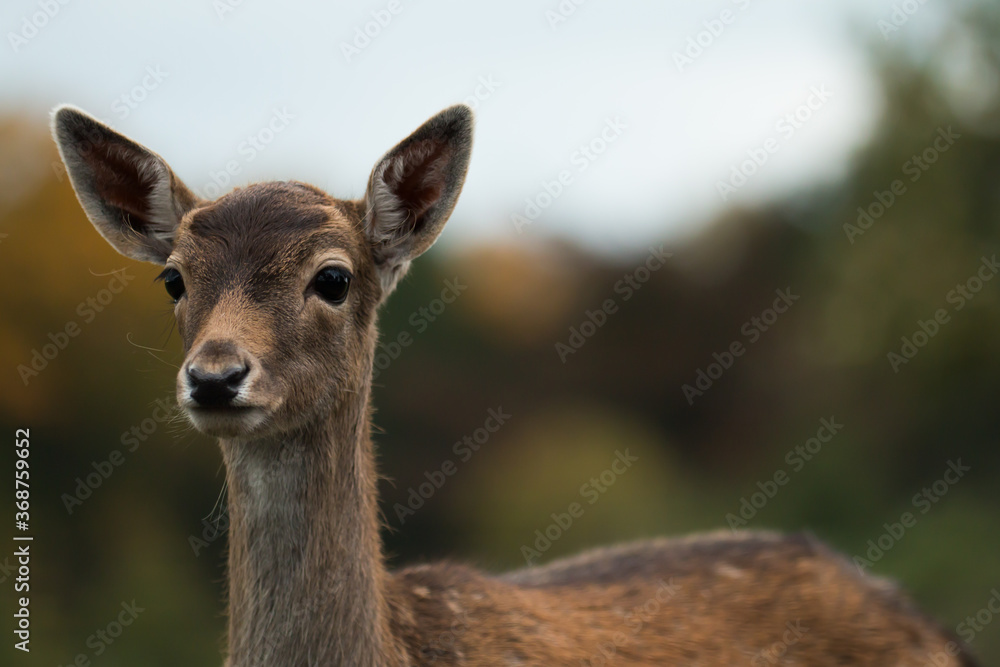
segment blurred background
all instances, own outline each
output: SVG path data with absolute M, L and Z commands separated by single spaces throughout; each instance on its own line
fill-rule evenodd
M 199 195 L 214 196 L 255 180 L 292 178 L 312 182 L 341 197 L 360 197 L 375 160 L 437 109 L 464 100 L 478 111 L 477 143 L 465 192 L 440 244 L 416 265 L 384 310 L 375 404 L 386 547 L 394 565 L 452 556 L 496 571 L 543 562 L 593 545 L 658 535 L 733 528 L 812 531 L 867 570 L 900 581 L 929 613 L 964 638 L 987 665 L 1000 662 L 1000 622 L 987 607 L 1000 588 L 1000 416 L 1000 280 L 993 281 L 1000 238 L 1000 9 L 995 2 L 642 2 L 365 2 L 352 5 L 224 0 L 147 5 L 11 0 L 0 9 L 5 44 L 0 49 L 0 349 L 3 488 L 13 492 L 14 429 L 31 427 L 33 651 L 29 657 L 11 650 L 12 542 L 0 552 L 0 610 L 8 664 L 68 665 L 82 654 L 96 665 L 218 665 L 224 630 L 225 499 L 218 446 L 167 416 L 181 350 L 157 268 L 117 256 L 92 229 L 75 200 L 48 133 L 48 112 L 56 103 L 75 103 L 161 154 Z M 111 644 L 98 636 L 132 601 L 142 612 Z M 575 501 L 586 510 L 566 531 L 550 524 Z M 637 461 L 621 475 L 605 473 L 620 452 Z

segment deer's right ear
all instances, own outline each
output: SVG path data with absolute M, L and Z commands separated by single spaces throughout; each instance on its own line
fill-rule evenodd
M 123 255 L 139 260 L 163 264 L 171 252 L 176 229 L 182 215 L 199 203 L 198 198 L 178 179 L 160 156 L 116 132 L 101 122 L 72 106 L 60 106 L 53 114 L 52 131 L 75 192 L 89 219 L 104 238 Z

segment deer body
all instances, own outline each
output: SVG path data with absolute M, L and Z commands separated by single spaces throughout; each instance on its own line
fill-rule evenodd
M 618 665 L 972 665 L 952 639 L 886 582 L 859 574 L 851 565 L 808 537 L 755 533 L 645 542 L 591 552 L 542 567 L 496 576 L 453 564 L 427 565 L 389 572 L 382 554 L 369 404 L 376 333 L 376 310 L 414 259 L 435 242 L 463 185 L 471 148 L 472 121 L 469 109 L 455 106 L 437 115 L 383 157 L 373 170 L 364 201 L 338 201 L 314 187 L 294 182 L 254 184 L 209 203 L 191 193 L 160 157 L 74 108 L 62 107 L 54 114 L 54 134 L 81 204 L 98 231 L 124 255 L 162 265 L 186 352 L 177 383 L 178 402 L 198 429 L 219 438 L 229 490 L 229 667 L 355 666 L 360 667 Z

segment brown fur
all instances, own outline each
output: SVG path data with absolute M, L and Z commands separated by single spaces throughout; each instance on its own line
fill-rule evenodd
M 376 310 L 413 259 L 433 243 L 453 207 L 464 178 L 471 138 L 469 112 L 454 108 L 434 118 L 384 157 L 373 172 L 365 201 L 341 201 L 300 183 L 265 183 L 239 189 L 215 202 L 198 201 L 156 155 L 70 108 L 57 112 L 54 126 L 70 175 L 92 222 L 113 245 L 133 257 L 167 264 L 181 271 L 187 291 L 175 309 L 189 364 L 212 370 L 237 361 L 250 365 L 246 396 L 265 417 L 253 424 L 239 417 L 194 422 L 219 438 L 226 468 L 230 513 L 229 594 L 229 665 L 402 667 L 411 665 L 494 666 L 615 665 L 972 665 L 967 656 L 931 661 L 958 645 L 887 582 L 863 575 L 809 536 L 761 533 L 709 535 L 641 543 L 593 551 L 545 566 L 496 576 L 453 564 L 423 565 L 391 573 L 385 566 L 380 539 L 369 400 L 376 333 Z M 348 268 L 354 277 L 346 302 L 333 307 L 309 291 L 311 278 L 326 260 Z M 187 385 L 182 368 L 177 391 L 183 405 Z
M 417 618 L 408 626 L 401 622 L 412 655 L 426 655 L 424 664 L 459 665 L 517 664 L 539 665 L 653 665 L 692 664 L 713 665 L 925 665 L 933 654 L 944 654 L 948 638 L 886 582 L 859 575 L 850 564 L 809 537 L 758 533 L 734 535 L 720 533 L 675 540 L 658 540 L 590 552 L 543 567 L 493 578 L 456 566 L 430 566 L 400 571 L 394 583 L 411 589 L 403 594 Z M 783 644 L 790 627 L 792 643 Z

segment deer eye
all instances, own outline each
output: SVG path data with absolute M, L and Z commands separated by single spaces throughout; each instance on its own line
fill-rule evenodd
M 185 294 L 185 286 L 180 272 L 173 268 L 166 268 L 157 278 L 163 281 L 167 292 L 175 303 Z
M 318 272 L 313 283 L 314 289 L 323 299 L 332 304 L 338 305 L 344 302 L 347 296 L 352 275 L 344 269 L 337 267 L 326 267 Z

